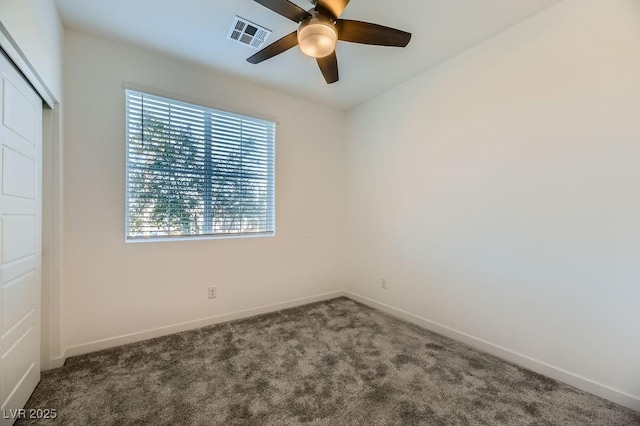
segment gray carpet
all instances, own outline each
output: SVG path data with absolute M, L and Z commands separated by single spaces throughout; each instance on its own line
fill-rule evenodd
M 332 300 L 111 349 L 69 359 L 63 368 L 45 373 L 26 408 L 56 408 L 60 417 L 40 424 L 82 425 L 123 424 L 179 425 L 301 424 L 328 425 L 412 425 L 640 425 L 640 414 L 394 318 L 345 298 Z M 18 424 L 38 424 L 33 421 L 22 421 Z

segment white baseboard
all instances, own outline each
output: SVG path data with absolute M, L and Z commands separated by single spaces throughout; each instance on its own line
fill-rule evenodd
M 60 357 L 52 358 L 50 361 L 49 369 L 54 369 L 61 368 L 66 360 L 66 354 Z
M 634 410 L 640 412 L 640 397 L 632 395 L 565 370 L 551 365 L 467 334 L 435 322 L 394 307 L 345 290 L 344 295 L 351 299 L 437 333 L 451 338 L 505 360 L 524 367 L 543 375 L 557 380 Z
M 640 397 L 629 394 L 619 390 L 513 351 L 394 307 L 348 291 L 336 291 L 327 293 L 215 316 L 200 319 L 95 341 L 81 345 L 67 348 L 63 356 L 51 360 L 51 368 L 61 368 L 67 357 L 75 356 L 149 339 L 207 326 L 245 318 L 343 296 L 427 329 L 467 344 L 488 353 L 546 376 L 552 378 L 634 410 L 640 411 Z
M 142 331 L 95 341 L 72 347 L 67 348 L 63 357 L 51 360 L 52 365 L 62 366 L 67 358 L 97 351 L 123 345 L 194 329 L 268 313 L 330 299 L 345 296 L 345 291 L 336 291 L 317 295 L 258 307 L 181 323 Z

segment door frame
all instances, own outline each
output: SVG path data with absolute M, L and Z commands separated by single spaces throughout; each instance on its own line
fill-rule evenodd
M 42 248 L 41 259 L 41 371 L 62 367 L 65 357 L 63 325 L 63 278 L 64 274 L 63 247 L 64 216 L 63 203 L 63 167 L 62 106 L 51 90 L 40 76 L 20 47 L 15 41 L 4 25 L 0 21 L 0 47 L 44 101 L 42 124 Z
M 0 46 L 18 69 L 37 92 L 49 108 L 53 109 L 57 101 L 50 90 L 31 64 L 29 60 L 12 37 L 4 25 L 0 21 Z

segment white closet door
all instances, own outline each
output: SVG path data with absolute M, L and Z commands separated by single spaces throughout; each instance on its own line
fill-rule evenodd
M 42 100 L 0 51 L 0 274 L 0 425 L 12 424 L 15 420 L 8 418 L 10 411 L 22 408 L 40 380 L 40 297 L 41 231 L 41 138 Z

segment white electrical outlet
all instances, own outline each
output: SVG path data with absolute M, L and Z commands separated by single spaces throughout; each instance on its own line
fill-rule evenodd
M 209 287 L 208 290 L 208 298 L 210 299 L 217 298 L 217 287 Z
M 383 289 L 387 289 L 387 282 L 386 278 L 382 278 L 381 281 L 381 288 Z

